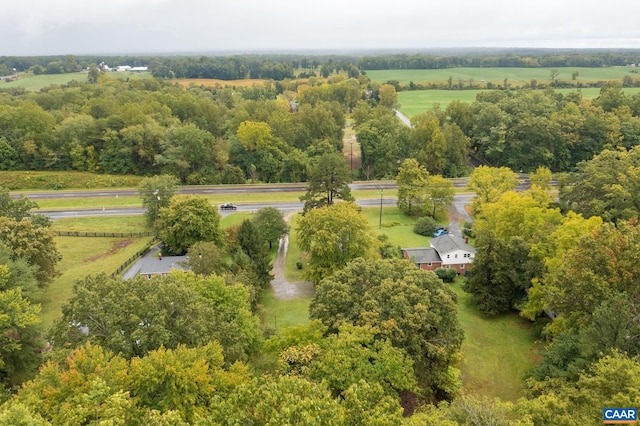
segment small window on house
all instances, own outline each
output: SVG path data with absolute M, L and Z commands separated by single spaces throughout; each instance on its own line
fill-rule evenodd
M 432 264 L 433 263 L 429 262 L 428 261 L 427 266 L 432 266 Z
M 460 266 L 461 269 L 464 269 L 465 267 L 464 263 L 463 265 L 462 263 Z
M 459 257 L 458 256 L 457 252 L 455 255 L 455 258 Z
M 450 256 L 451 255 L 447 254 L 447 258 L 450 258 Z

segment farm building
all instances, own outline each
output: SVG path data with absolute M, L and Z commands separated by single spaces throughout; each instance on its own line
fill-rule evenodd
M 454 268 L 459 275 L 464 275 L 473 261 L 476 250 L 468 244 L 466 240 L 460 237 L 450 234 L 431 239 L 430 247 L 404 248 L 402 250 L 404 257 L 416 263 L 420 269 L 427 270 L 434 270 L 438 268 Z

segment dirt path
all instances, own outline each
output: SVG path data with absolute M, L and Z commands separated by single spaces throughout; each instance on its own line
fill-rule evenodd
M 315 290 L 312 282 L 294 282 L 286 280 L 284 272 L 285 268 L 286 257 L 289 241 L 288 234 L 280 239 L 278 250 L 274 263 L 272 272 L 275 278 L 271 281 L 271 287 L 276 298 L 283 300 L 287 300 L 302 297 L 308 297 L 313 296 Z M 285 221 L 289 221 L 290 216 L 285 216 Z

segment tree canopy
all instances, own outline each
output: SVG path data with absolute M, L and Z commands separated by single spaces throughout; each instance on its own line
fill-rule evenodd
M 306 252 L 308 259 L 308 264 L 304 271 L 305 276 L 315 283 L 343 268 L 347 263 L 356 258 L 361 257 L 372 259 L 377 257 L 375 237 L 366 217 L 360 213 L 358 207 L 353 203 L 342 202 L 310 211 L 299 220 L 297 232 L 299 247 Z
M 320 282 L 310 306 L 311 319 L 318 319 L 327 327 L 329 332 L 337 332 L 342 324 L 373 327 L 376 332 L 376 339 L 389 340 L 393 346 L 404 350 L 413 361 L 418 385 L 422 388 L 423 395 L 435 399 L 450 398 L 457 393 L 459 384 L 454 371 L 463 335 L 457 319 L 456 296 L 433 272 L 419 270 L 415 265 L 404 259 L 365 260 L 361 258 L 350 262 L 346 267 Z

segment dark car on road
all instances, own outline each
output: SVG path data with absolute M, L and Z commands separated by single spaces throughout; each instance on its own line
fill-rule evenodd
M 220 205 L 220 209 L 223 210 L 236 210 L 237 208 L 237 206 L 231 203 L 227 203 Z

